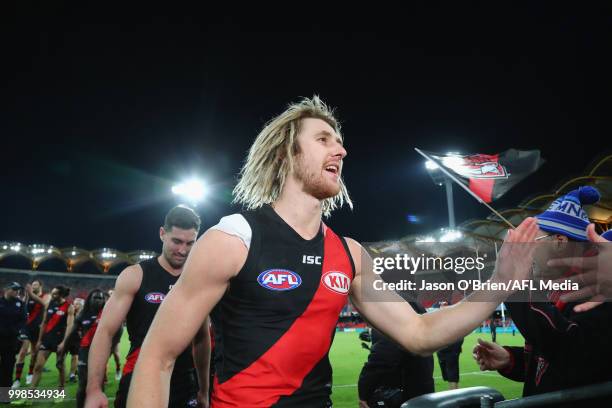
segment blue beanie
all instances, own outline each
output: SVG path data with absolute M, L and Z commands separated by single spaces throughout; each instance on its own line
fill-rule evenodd
M 536 216 L 539 228 L 547 232 L 563 235 L 575 240 L 582 241 L 587 241 L 586 228 L 589 223 L 588 217 L 582 206 L 586 204 L 591 204 L 595 203 L 599 200 L 600 196 L 599 192 L 594 188 L 590 186 L 582 186 L 555 200 L 547 210 L 540 215 Z
M 602 234 L 601 236 L 605 239 L 609 241 L 612 241 L 612 229 L 610 229 Z

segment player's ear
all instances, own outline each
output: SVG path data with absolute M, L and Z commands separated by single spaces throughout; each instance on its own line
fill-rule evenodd
M 166 232 L 163 226 L 161 228 L 160 226 L 159 235 L 160 239 L 163 243 L 164 240 L 164 237 L 166 233 Z

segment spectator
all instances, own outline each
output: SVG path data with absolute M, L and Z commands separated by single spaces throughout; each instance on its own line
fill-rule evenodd
M 12 378 L 18 347 L 18 336 L 26 321 L 26 310 L 24 302 L 18 298 L 19 292 L 23 287 L 17 282 L 10 282 L 4 289 L 4 293 L 0 300 L 0 387 L 10 387 L 12 384 Z

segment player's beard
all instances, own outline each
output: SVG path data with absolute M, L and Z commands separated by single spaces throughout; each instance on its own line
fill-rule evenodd
M 186 260 L 186 258 L 185 257 L 182 261 L 178 261 L 173 258 L 172 253 L 173 252 L 168 253 L 167 251 L 164 251 L 164 257 L 171 267 L 175 269 L 179 269 L 182 268 Z
M 295 175 L 296 179 L 303 182 L 304 192 L 320 200 L 322 200 L 336 196 L 340 191 L 340 182 L 334 183 L 326 179 L 323 173 L 324 170 L 322 166 L 318 171 L 315 169 L 308 169 L 302 154 L 297 155 L 295 165 Z

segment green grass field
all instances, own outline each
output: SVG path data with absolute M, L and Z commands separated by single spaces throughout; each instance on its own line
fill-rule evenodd
M 362 348 L 357 333 L 337 333 L 330 354 L 334 375 L 333 401 L 336 408 L 357 407 L 357 379 L 364 362 L 367 357 L 368 351 Z M 460 360 L 460 387 L 467 387 L 480 385 L 493 387 L 501 392 L 506 399 L 519 397 L 522 389 L 522 384 L 505 379 L 495 372 L 481 372 L 471 356 L 471 351 L 479 336 L 485 339 L 490 339 L 490 334 L 472 334 L 465 339 Z M 50 371 L 44 373 L 39 388 L 44 389 L 56 389 L 58 380 L 54 354 L 47 363 L 47 367 Z M 76 384 L 67 383 L 66 398 L 63 403 L 37 402 L 32 405 L 42 407 L 58 407 L 66 408 L 76 406 L 75 398 Z M 108 382 L 106 390 L 112 402 L 118 383 L 114 378 L 114 361 L 108 364 Z M 523 345 L 523 340 L 520 335 L 498 334 L 498 343 L 502 345 Z M 436 360 L 434 374 L 437 392 L 447 390 L 447 384 L 442 381 L 439 367 Z M 122 364 L 129 347 L 127 334 L 124 334 L 121 343 Z

